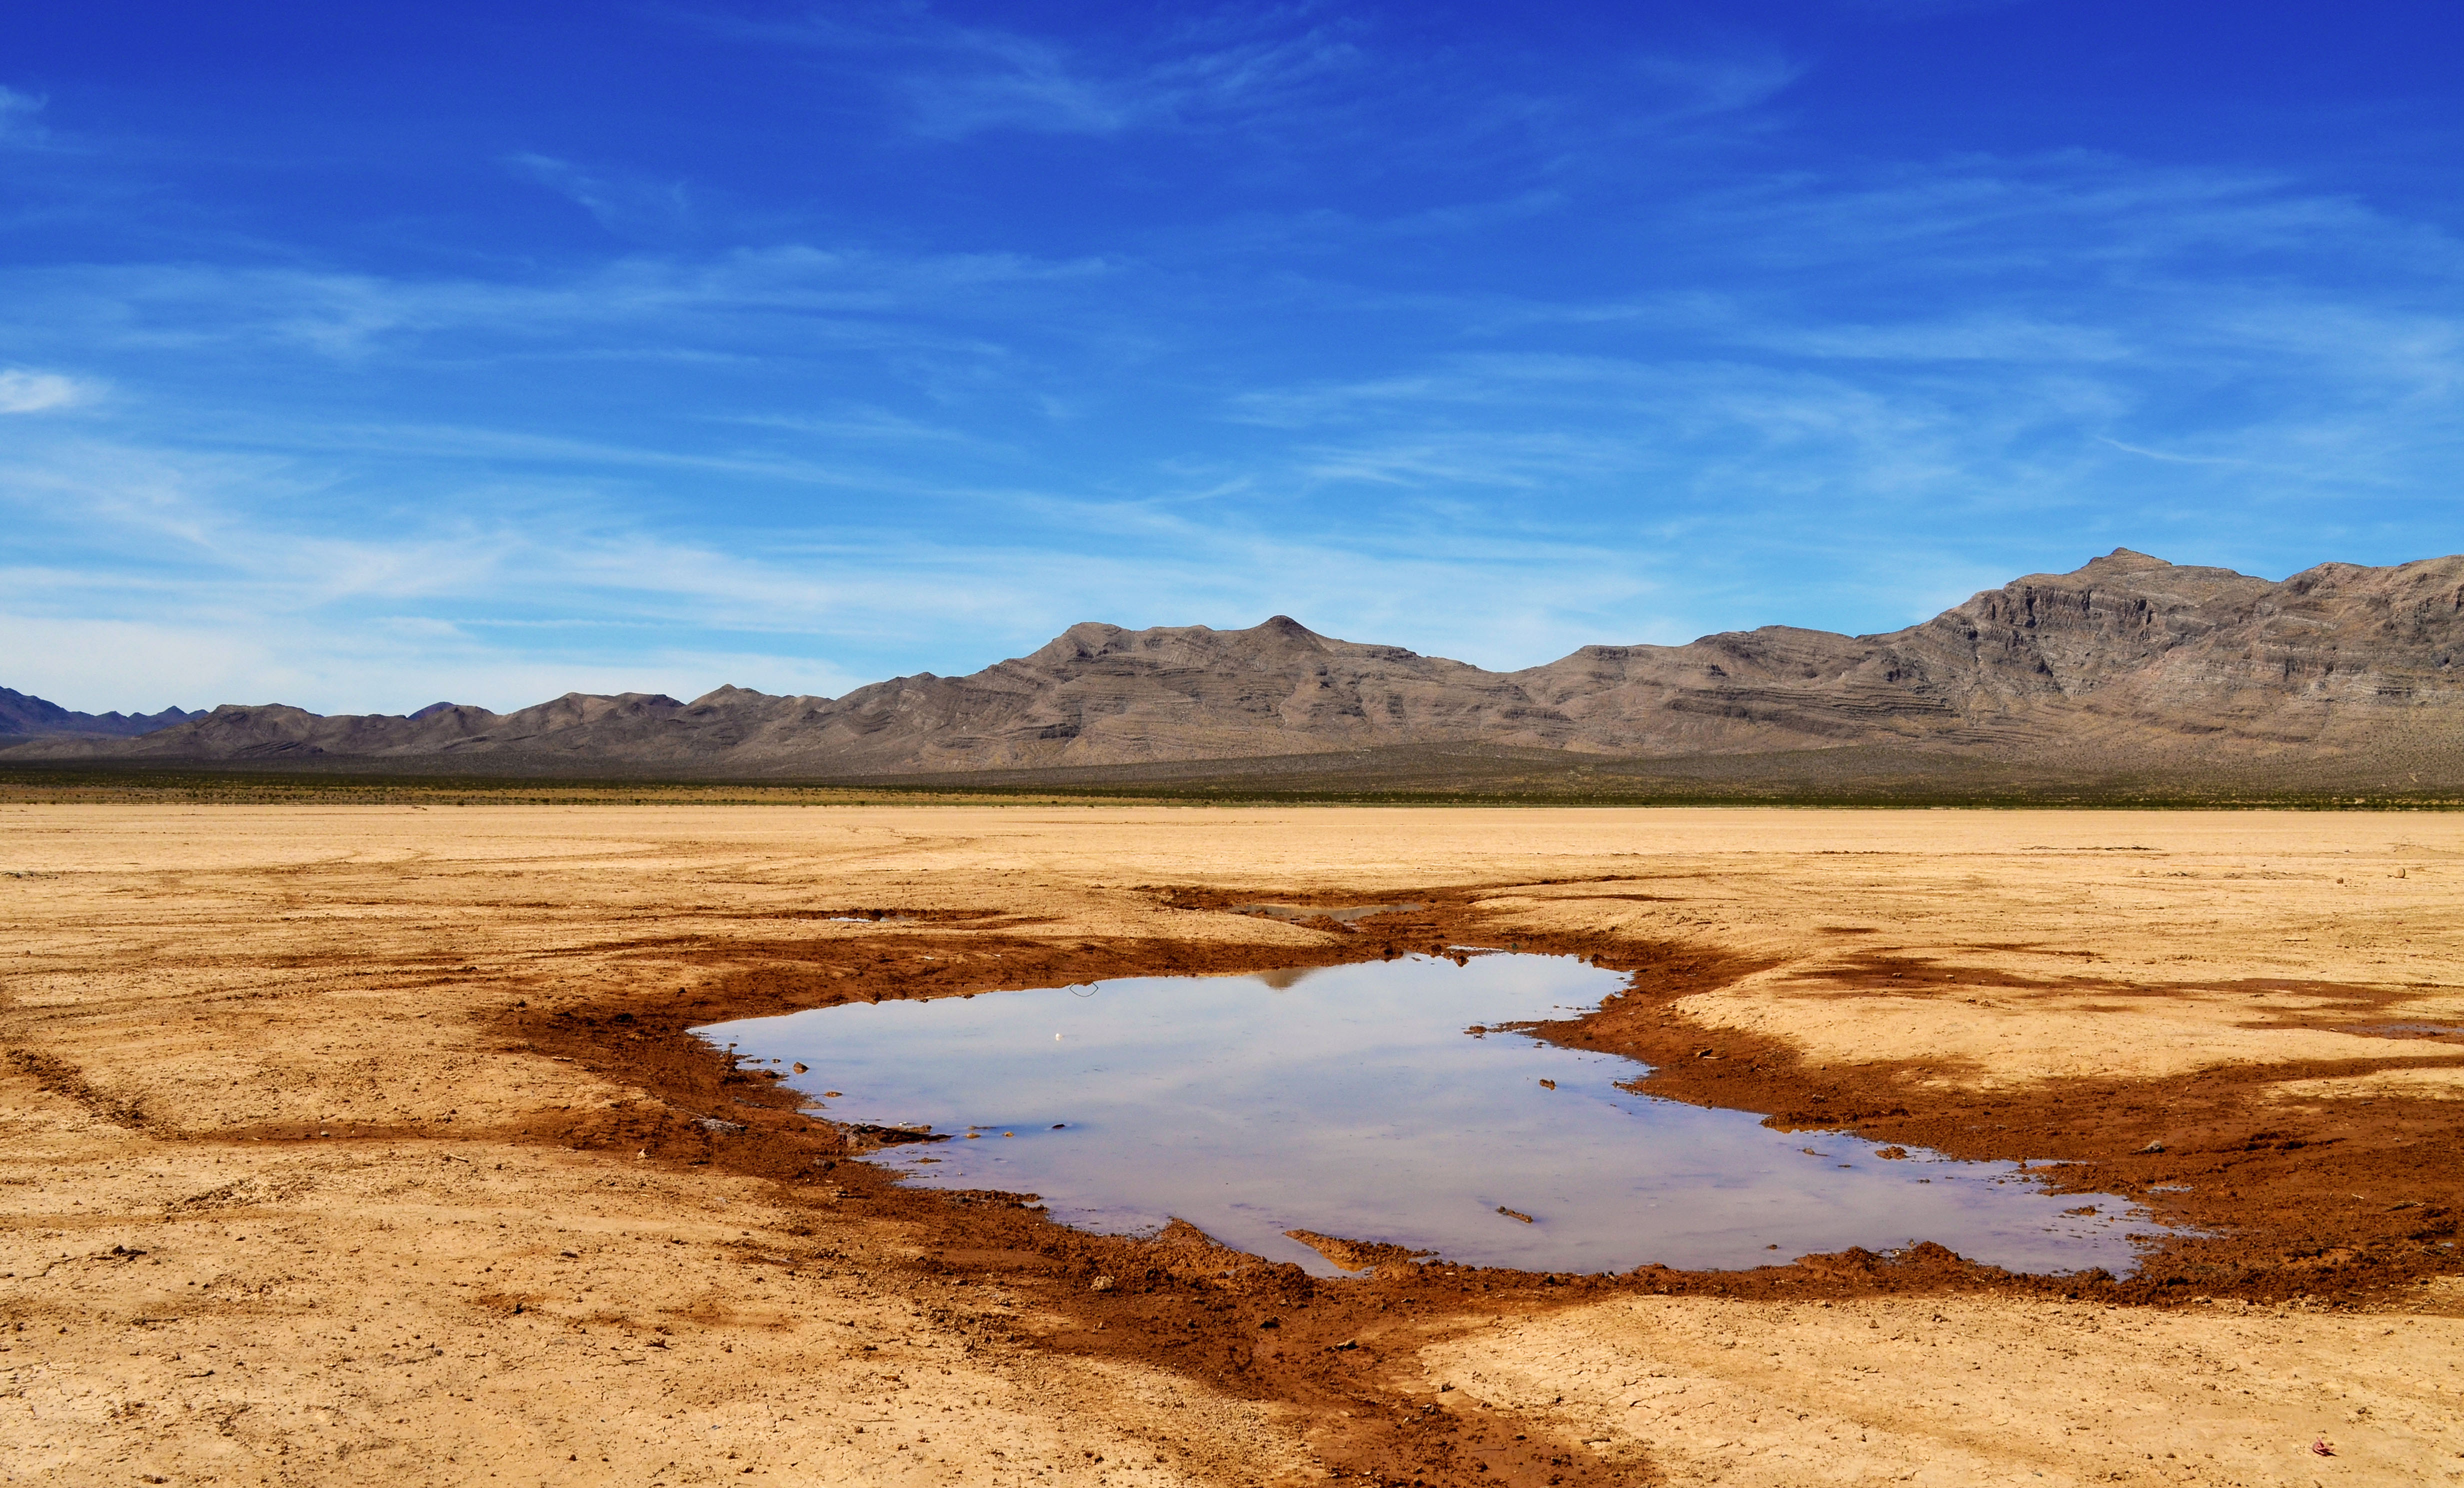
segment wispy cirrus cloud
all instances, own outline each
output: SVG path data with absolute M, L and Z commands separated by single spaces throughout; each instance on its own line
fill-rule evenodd
M 1793 291 L 1668 287 L 1641 295 L 1362 295 L 1339 280 L 1283 279 L 1279 304 L 1326 327 L 1327 345 L 1397 315 L 1427 332 L 1380 341 L 1364 376 L 1294 378 L 1290 362 L 1164 375 L 1161 439 L 1120 406 L 1091 423 L 1086 449 L 1055 444 L 1033 398 L 1117 380 L 1111 340 L 1129 335 L 1184 351 L 1230 335 L 1180 307 L 1152 266 L 994 253 L 905 256 L 787 246 L 703 254 L 636 254 L 523 282 L 177 268 L 57 271 L 3 315 L 85 304 L 50 334 L 108 350 L 375 369 L 647 357 L 709 359 L 666 425 L 225 412 L 198 419 L 227 453 L 165 441 L 57 446 L 48 466 L 0 469 L 0 485 L 42 497 L 21 514 L 25 542 L 86 558 L 16 575 L 17 605 L 142 619 L 131 596 L 231 627 L 234 655 L 331 650 L 296 695 L 319 708 L 417 706 L 345 681 L 375 650 L 426 636 L 472 678 L 606 675 L 652 631 L 692 638 L 662 654 L 734 658 L 722 679 L 777 689 L 918 668 L 966 671 L 1081 621 L 1245 624 L 1282 610 L 1324 629 L 1510 668 L 1600 639 L 1664 641 L 1764 620 L 1888 628 L 1962 597 L 1990 568 L 1930 536 L 2023 510 L 2060 531 L 2012 567 L 2067 566 L 2098 544 L 2161 547 L 2231 487 L 2245 550 L 2175 555 L 2262 567 L 2275 533 L 2362 531 L 2367 492 L 2408 489 L 2456 442 L 2457 328 L 2431 305 L 2445 270 L 2403 224 L 2345 225 L 2342 252 L 2409 261 L 2410 272 L 2331 292 L 2275 264 L 2180 283 L 2181 224 L 2144 207 L 2168 192 L 2214 216 L 2196 235 L 2268 242 L 2267 226 L 2340 211 L 2253 186 L 2161 180 L 2113 164 L 1962 162 L 1934 178 L 1802 183 L 1793 192 L 1712 190 L 1669 207 L 1695 258 L 1806 254 Z M 2046 236 L 2076 249 L 2014 294 L 1998 290 L 2007 235 Z M 1771 243 L 1827 221 L 1890 236 L 1887 273 L 1856 248 Z M 686 489 L 734 514 L 717 533 L 625 493 Z M 956 387 L 1011 387 L 1017 418 L 946 417 Z M 2189 422 L 2165 403 L 2189 385 L 2208 401 Z M 1771 565 L 1825 571 L 1772 592 Z M 44 536 L 33 510 L 79 514 Z M 683 668 L 632 684 L 680 690 Z M 312 511 L 361 513 L 327 532 Z M 1259 441 L 1225 447 L 1208 425 Z
M 1100 50 L 1012 29 L 951 21 L 923 7 L 874 7 L 777 23 L 701 11 L 692 22 L 721 34 L 798 46 L 817 55 L 860 63 L 897 99 L 913 132 L 950 142 L 994 130 L 1106 137 L 1135 129 L 1204 126 L 1286 112 L 1368 61 L 1346 22 L 1313 17 L 1305 7 L 1192 12 L 1157 29 L 1115 29 Z
M 1007 252 L 900 254 L 787 243 L 700 253 L 635 253 L 533 279 L 393 275 L 289 267 L 153 263 L 65 266 L 0 271 L 13 302 L 0 305 L 0 322 L 56 336 L 71 330 L 127 348 L 190 352 L 217 344 L 291 345 L 336 357 L 361 357 L 414 347 L 430 338 L 478 336 L 502 343 L 568 343 L 638 330 L 659 333 L 662 350 L 734 349 L 791 336 L 811 346 L 908 347 L 979 357 L 995 349 L 982 328 L 1026 307 L 1018 297 L 1116 274 L 1120 266 L 1099 258 L 1045 259 Z
M 1515 667 L 1599 640 L 1669 640 L 1763 621 L 1885 629 L 2028 568 L 2064 567 L 2115 543 L 2265 571 L 2455 546 L 2447 484 L 2464 452 L 2457 250 L 2441 218 L 2278 173 L 2058 150 L 1932 155 L 1788 130 L 1841 90 L 1796 88 L 1821 53 L 1737 32 L 1727 51 L 1629 31 L 1615 48 L 1507 27 L 1533 50 L 1474 53 L 1358 11 L 1261 9 L 1056 29 L 986 8 L 982 25 L 919 7 L 834 7 L 793 24 L 706 23 L 762 46 L 719 51 L 725 86 L 763 75 L 761 142 L 713 126 L 570 128 L 556 153 L 495 154 L 538 136 L 517 119 L 428 178 L 517 176 L 579 208 L 532 212 L 548 238 L 507 248 L 489 233 L 395 246 L 363 221 L 26 255 L 0 273 L 0 332 L 31 402 L 0 446 L 2 649 L 47 647 L 75 619 L 203 667 L 163 616 L 220 640 L 231 689 L 329 708 L 410 707 L 443 694 L 511 707 L 572 686 L 828 689 L 901 670 L 966 671 L 1082 620 L 1245 624 L 1281 610 L 1327 631 Z
M 0 84 L 0 147 L 34 145 L 46 142 L 49 134 L 40 118 L 48 100 Z
M 20 368 L 0 369 L 0 414 L 33 414 L 70 407 L 92 400 L 99 393 L 94 383 L 60 373 Z
M 1651 86 L 1653 96 L 1647 106 L 1658 121 L 1665 122 L 1734 113 L 1768 103 L 1806 75 L 1805 63 L 1770 53 L 1650 54 L 1637 60 L 1634 71 Z
M 1405 623 L 1422 647 L 1503 667 L 1550 659 L 1591 638 L 1651 582 L 1607 552 L 1549 536 L 1431 531 L 1336 538 L 1256 520 L 1241 506 L 1186 508 L 1026 491 L 1005 492 L 1005 505 L 1039 517 L 1035 536 L 914 529 L 894 506 L 865 521 L 770 528 L 757 552 L 643 523 L 567 483 L 502 481 L 401 520 L 381 536 L 324 519 L 351 483 L 341 460 L 221 456 L 86 441 L 39 448 L 0 463 L 0 511 L 47 558 L 0 568 L 0 639 L 28 664 L 11 684 L 73 703 L 99 702 L 87 667 L 100 636 L 151 636 L 166 612 L 183 619 L 159 652 L 181 667 L 112 667 L 117 686 L 185 680 L 170 701 L 210 685 L 220 696 L 279 697 L 322 711 L 401 711 L 443 695 L 506 709 L 576 686 L 657 688 L 686 696 L 726 680 L 775 690 L 838 691 L 899 669 L 963 671 L 1027 650 L 1077 621 L 1247 625 L 1282 609 L 1333 633 L 1390 640 Z M 1473 589 L 1528 595 L 1454 627 L 1431 625 L 1422 596 Z M 1592 577 L 1545 586 L 1536 576 L 1572 567 Z M 1113 535 L 1101 550 L 1070 536 L 1092 529 Z M 87 637 L 56 651 L 42 638 Z
M 982 31 L 951 31 L 936 37 L 923 49 L 936 55 L 930 64 L 913 68 L 898 80 L 917 130 L 929 136 L 956 140 L 982 130 L 1009 128 L 1056 133 L 1109 134 L 1161 116 L 1164 99 L 1140 92 L 1133 80 L 1090 75 L 1058 47 L 1014 34 Z
M 667 237 L 688 225 L 693 215 L 691 199 L 682 181 L 653 181 L 627 174 L 590 171 L 562 159 L 534 152 L 519 152 L 504 158 L 506 168 L 577 204 L 605 230 L 625 237 Z
M 2464 438 L 2464 318 L 2452 310 L 2464 252 L 2416 225 L 2248 174 L 2157 169 L 2070 154 L 2035 160 L 1973 160 L 1834 179 L 1718 186 L 1666 204 L 1662 236 L 1645 241 L 1683 280 L 1628 299 L 1473 297 L 1414 308 L 1459 328 L 1458 343 L 1370 377 L 1252 387 L 1226 400 L 1229 418 L 1309 437 L 1312 471 L 1387 480 L 1414 464 L 1396 453 L 1486 444 L 1499 453 L 1490 470 L 1519 488 L 1551 479 L 1542 430 L 1588 427 L 1554 478 L 1578 480 L 1620 449 L 1636 475 L 1683 466 L 1694 488 L 1725 478 L 1748 500 L 1784 481 L 1783 465 L 1817 466 L 1842 490 L 1990 489 L 2095 504 L 2103 450 L 2160 448 L 2267 466 L 2284 497 L 2411 485 Z M 1789 274 L 1724 288 L 1715 266 L 1760 258 Z

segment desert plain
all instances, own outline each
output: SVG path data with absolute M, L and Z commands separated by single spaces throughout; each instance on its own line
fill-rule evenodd
M 2464 819 L 2448 813 L 1259 808 L 1076 805 L 200 805 L 0 802 L 0 1481 L 58 1483 L 1641 1484 L 2464 1483 Z M 1931 1248 L 1780 1257 L 1755 1271 L 1541 1276 L 1417 1261 L 1328 1241 L 1360 1275 L 1324 1280 L 1226 1250 L 1183 1226 L 1137 1238 L 1066 1230 L 1018 1195 L 905 1190 L 862 1159 L 887 1133 L 836 1127 L 686 1030 L 725 1018 L 862 998 L 967 995 L 1155 971 L 1252 971 L 1508 944 L 1632 972 L 1632 990 L 1549 1036 L 1650 1063 L 1649 1092 L 1970 1158 L 2025 1159 L 2057 1189 L 2126 1195 L 2152 1222 L 2132 1276 L 2005 1276 Z M 1230 912 L 1258 901 L 1423 906 L 1348 926 Z

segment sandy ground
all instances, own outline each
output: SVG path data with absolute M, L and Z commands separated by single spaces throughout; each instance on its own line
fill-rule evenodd
M 2464 1027 L 2464 818 L 2421 814 L 737 807 L 176 807 L 0 806 L 0 1482 L 1289 1483 L 1339 1474 L 1396 1481 L 2443 1483 L 2464 1481 L 2464 1298 L 2452 1236 Z M 1186 907 L 1243 897 L 1397 897 L 1444 890 L 1451 932 L 1593 947 L 1698 948 L 1732 971 L 1674 988 L 1654 1027 L 1727 1051 L 1750 1108 L 1881 1089 L 1945 1145 L 2071 1142 L 2104 1178 L 2156 1184 L 2189 1139 L 2089 1150 L 2128 1124 L 2167 1118 L 2165 1091 L 2228 1090 L 2199 1120 L 2274 1123 L 2228 1153 L 2253 1194 L 2321 1173 L 2339 1207 L 2251 1211 L 2310 1292 L 2254 1272 L 2156 1306 L 1948 1280 L 1726 1296 L 1592 1287 L 1439 1303 L 1415 1280 L 1288 1298 L 1294 1324 L 1363 1329 L 1353 1400 L 1125 1342 L 1266 1304 L 1267 1291 L 1102 1293 L 1028 1253 L 1042 1220 L 1010 1210 L 1011 1250 L 958 1254 L 939 1200 L 883 1193 L 852 1165 L 773 1171 L 680 1149 L 682 1084 L 605 1054 L 616 1033 L 559 1044 L 551 1018 L 687 996 L 721 1012 L 830 999 L 820 977 L 898 974 L 931 944 L 935 974 L 1000 984 L 990 952 L 1090 975 L 1130 946 L 1265 963 L 1373 953 L 1359 935 Z M 826 924 L 814 912 L 869 907 L 939 912 L 915 924 Z M 2070 1127 L 2045 1125 L 2051 1090 L 2072 1092 Z M 1384 1434 L 1346 1437 L 1355 1409 Z

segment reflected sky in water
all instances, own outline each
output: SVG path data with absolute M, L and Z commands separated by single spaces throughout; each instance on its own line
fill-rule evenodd
M 1877 1146 L 1843 1134 L 1771 1131 L 1754 1113 L 1689 1106 L 1622 1090 L 1646 1065 L 1470 1026 L 1565 1017 L 1622 989 L 1625 976 L 1565 957 L 1494 953 L 1459 965 L 1430 956 L 1238 977 L 1124 978 L 1087 986 L 835 1007 L 702 1029 L 746 1060 L 810 1066 L 788 1079 L 832 1119 L 934 1128 L 957 1139 L 894 1149 L 871 1158 L 923 1186 L 1034 1192 L 1063 1222 L 1103 1232 L 1141 1232 L 1178 1216 L 1228 1244 L 1330 1275 L 1332 1265 L 1283 1233 L 1294 1229 L 1430 1250 L 1452 1261 L 1554 1271 L 1745 1267 L 1858 1245 L 1879 1250 L 1932 1239 L 1972 1259 L 2023 1271 L 2131 1270 L 2129 1232 L 2156 1226 L 2108 1195 L 2048 1195 L 2009 1163 L 1955 1163 L 1915 1149 L 1904 1161 L 1876 1158 Z

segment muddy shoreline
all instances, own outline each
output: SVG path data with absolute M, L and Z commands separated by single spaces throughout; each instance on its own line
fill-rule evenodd
M 1359 920 L 1302 919 L 1328 938 L 1306 951 L 1151 938 L 1045 942 L 1006 913 L 865 908 L 865 918 L 913 915 L 893 935 L 656 946 L 663 962 L 707 960 L 707 974 L 693 984 L 519 998 L 493 1025 L 504 1047 L 566 1060 L 649 1097 L 605 1109 L 542 1117 L 531 1139 L 689 1170 L 706 1167 L 771 1181 L 781 1203 L 877 1220 L 903 1235 L 916 1284 L 997 1285 L 1030 1294 L 1069 1325 L 1011 1341 L 1078 1356 L 1139 1360 L 1200 1380 L 1229 1395 L 1298 1408 L 1309 1422 L 1303 1434 L 1332 1476 L 1375 1482 L 1582 1484 L 1651 1480 L 1648 1463 L 1597 1452 L 1460 1391 L 1409 1389 L 1387 1366 L 1469 1329 L 1628 1293 L 1791 1301 L 1989 1294 L 2164 1307 L 2199 1304 L 2401 1305 L 2410 1289 L 2464 1269 L 2453 1240 L 2464 1174 L 2439 1149 L 2454 1119 L 2438 1102 L 2379 1099 L 2296 1117 L 2265 1107 L 2264 1087 L 2288 1079 L 2351 1074 L 2377 1061 L 2212 1068 L 2186 1080 L 2060 1082 L 1991 1091 L 1927 1086 L 1927 1068 L 1902 1061 L 1819 1066 L 1776 1040 L 1700 1025 L 1678 1005 L 1771 964 L 1711 946 L 1589 933 L 1500 932 L 1477 908 L 1483 889 L 1457 887 L 1351 895 L 1172 887 L 1146 889 L 1164 908 L 1202 914 L 1264 901 L 1291 905 L 1413 901 L 1426 908 Z M 1618 1276 L 1556 1275 L 1387 1260 L 1362 1279 L 1329 1280 L 1217 1245 L 1184 1225 L 1149 1238 L 1091 1235 L 1054 1223 L 1019 1194 L 913 1190 L 859 1158 L 892 1134 L 847 1129 L 803 1111 L 802 1096 L 691 1036 L 693 1026 L 856 1001 L 949 996 L 1135 975 L 1238 974 L 1379 959 L 1477 945 L 1578 956 L 1633 975 L 1633 988 L 1585 1018 L 1533 1027 L 1542 1038 L 1651 1064 L 1639 1089 L 1660 1098 L 1761 1112 L 1781 1127 L 1836 1129 L 1972 1160 L 2027 1160 L 2057 1192 L 2124 1193 L 2183 1232 L 2149 1247 L 2135 1277 L 2012 1275 L 1924 1243 L 1891 1257 L 1854 1250 L 1740 1272 L 1644 1268 Z M 2016 995 L 2027 989 L 1970 967 L 1877 951 L 1860 963 L 1862 976 Z M 830 1265 L 822 1253 L 782 1264 Z

